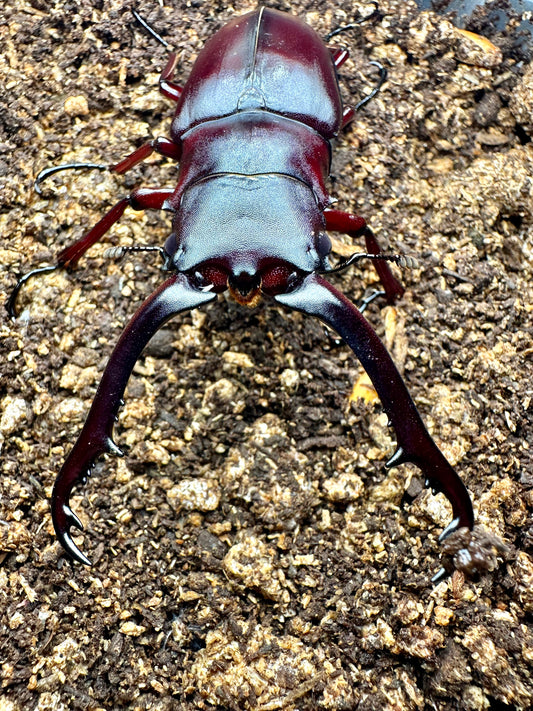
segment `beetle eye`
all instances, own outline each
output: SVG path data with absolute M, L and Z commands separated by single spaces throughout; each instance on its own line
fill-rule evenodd
M 226 272 L 220 268 L 212 265 L 207 265 L 195 270 L 193 276 L 194 283 L 197 288 L 204 290 L 211 288 L 215 293 L 220 293 L 226 289 L 228 276 Z
M 327 256 L 331 252 L 332 246 L 331 240 L 329 236 L 325 232 L 321 232 L 318 236 L 317 241 L 317 251 L 320 257 L 323 258 Z
M 178 243 L 177 238 L 175 233 L 173 231 L 167 239 L 164 246 L 165 252 L 172 257 L 175 256 L 178 249 Z
M 266 269 L 261 275 L 262 279 L 261 286 L 263 292 L 271 296 L 286 293 L 292 289 L 298 280 L 299 274 L 292 265 L 284 264 L 279 264 L 274 267 Z

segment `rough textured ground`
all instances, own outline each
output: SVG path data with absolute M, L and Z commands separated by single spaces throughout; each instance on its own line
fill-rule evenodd
M 129 384 L 115 439 L 129 451 L 124 460 L 101 459 L 89 484 L 72 499 L 87 529 L 77 540 L 94 563 L 90 569 L 69 563 L 54 538 L 47 504 L 53 481 L 82 424 L 106 360 L 129 316 L 161 279 L 156 260 L 148 254 L 113 263 L 101 257 L 110 244 L 163 243 L 169 229 L 166 217 L 129 213 L 71 274 L 57 273 L 30 282 L 21 295 L 22 314 L 15 323 L 1 318 L 1 393 L 0 648 L 0 709 L 244 709 L 473 710 L 529 709 L 533 702 L 533 485 L 531 413 L 533 177 L 533 68 L 512 23 L 502 34 L 486 16 L 477 15 L 466 28 L 489 38 L 498 50 L 458 33 L 447 20 L 419 11 L 412 1 L 378 0 L 379 14 L 340 40 L 353 54 L 341 71 L 342 95 L 354 102 L 376 81 L 369 60 L 378 58 L 389 70 L 388 82 L 337 143 L 332 190 L 341 207 L 365 215 L 386 246 L 418 257 L 421 267 L 402 274 L 408 292 L 394 310 L 374 303 L 367 316 L 387 341 L 430 430 L 471 491 L 479 523 L 509 546 L 490 572 L 470 579 L 458 572 L 435 587 L 429 580 L 440 564 L 437 537 L 451 515 L 445 501 L 424 490 L 416 468 L 382 469 L 395 446 L 378 403 L 348 399 L 361 371 L 349 351 L 326 336 L 320 324 L 267 303 L 249 311 L 223 299 L 203 311 L 171 321 L 142 357 Z M 118 161 L 150 136 L 167 134 L 172 109 L 155 88 L 167 52 L 133 24 L 127 1 L 8 0 L 0 11 L 1 290 L 7 295 L 18 273 L 49 262 L 134 185 L 173 185 L 176 166 L 157 157 L 120 179 L 103 173 L 63 174 L 48 182 L 41 198 L 31 188 L 39 169 L 70 160 Z M 251 2 L 139 2 L 135 7 L 181 51 L 177 75 L 185 78 L 202 43 L 228 19 L 253 7 Z M 353 18 L 361 2 L 269 2 L 265 4 L 300 15 L 323 35 Z M 356 301 L 376 285 L 372 269 L 354 269 L 334 281 Z

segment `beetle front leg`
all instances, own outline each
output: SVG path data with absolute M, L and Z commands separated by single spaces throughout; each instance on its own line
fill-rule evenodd
M 51 502 L 52 519 L 58 540 L 73 559 L 90 566 L 90 561 L 78 548 L 71 538 L 70 527 L 74 526 L 82 530 L 83 526 L 69 506 L 69 499 L 73 488 L 78 481 L 85 481 L 96 458 L 107 451 L 122 456 L 122 452 L 112 440 L 112 431 L 129 377 L 143 349 L 154 334 L 168 319 L 180 312 L 187 311 L 207 303 L 215 298 L 216 294 L 198 289 L 191 284 L 187 276 L 180 274 L 175 274 L 156 290 L 140 307 L 122 334 L 108 362 L 86 421 L 77 441 L 65 462 L 54 484 Z
M 34 269 L 22 276 L 18 281 L 5 305 L 10 317 L 16 319 L 16 301 L 21 288 L 29 279 L 42 273 L 47 273 L 57 269 L 74 267 L 86 251 L 103 237 L 108 231 L 122 216 L 128 206 L 136 210 L 155 209 L 162 209 L 165 201 L 174 193 L 173 189 L 137 189 L 130 196 L 121 200 L 82 238 L 60 252 L 55 265 Z
M 472 530 L 474 522 L 472 504 L 468 493 L 462 481 L 429 435 L 403 380 L 386 349 L 370 325 L 354 305 L 328 282 L 315 274 L 311 274 L 302 281 L 300 286 L 288 293 L 275 296 L 275 300 L 297 310 L 317 317 L 334 329 L 354 352 L 370 377 L 397 436 L 397 450 L 387 463 L 388 467 L 412 461 L 425 475 L 426 483 L 444 494 L 452 506 L 453 519 L 440 536 L 441 541 L 458 528 L 465 527 Z
M 364 218 L 341 211 L 326 209 L 324 212 L 327 230 L 344 232 L 353 238 L 358 238 L 364 235 L 367 252 L 371 254 L 381 254 L 382 251 L 372 230 L 368 227 Z M 374 266 L 385 291 L 386 296 L 388 303 L 393 303 L 402 296 L 405 290 L 401 283 L 396 278 L 391 271 L 390 266 L 386 261 L 374 261 Z
M 149 209 L 162 209 L 165 202 L 174 193 L 173 189 L 162 189 L 142 188 L 134 191 L 126 198 L 122 199 L 82 238 L 60 252 L 57 259 L 58 266 L 66 268 L 74 267 L 87 250 L 102 238 L 108 231 L 122 216 L 128 206 L 138 211 Z

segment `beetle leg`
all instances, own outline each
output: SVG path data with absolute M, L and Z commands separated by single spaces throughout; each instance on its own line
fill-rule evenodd
M 340 68 L 346 61 L 349 58 L 350 54 L 348 49 L 340 47 L 331 47 L 330 50 L 332 57 L 332 59 L 336 69 Z
M 185 274 L 174 274 L 145 301 L 133 317 L 121 336 L 108 362 L 86 421 L 77 441 L 65 462 L 54 484 L 51 502 L 52 519 L 58 539 L 68 553 L 76 560 L 88 565 L 89 561 L 72 540 L 70 533 L 71 525 L 82 530 L 82 524 L 69 506 L 69 500 L 72 490 L 77 482 L 86 478 L 96 458 L 106 452 L 122 456 L 122 452 L 112 440 L 113 427 L 130 374 L 143 349 L 154 334 L 168 319 L 180 312 L 191 310 L 216 298 L 215 293 L 194 287 Z
M 170 80 L 174 73 L 178 60 L 178 54 L 173 52 L 170 55 L 167 63 L 161 73 L 159 81 L 159 90 L 165 97 L 177 102 L 183 92 L 183 88 L 174 82 Z
M 363 299 L 357 307 L 360 313 L 364 313 L 370 304 L 375 300 L 383 296 L 386 296 L 385 292 L 381 290 L 375 290 L 367 296 L 363 298 Z
M 355 113 L 372 100 L 380 91 L 387 77 L 387 71 L 383 65 L 376 61 L 372 61 L 369 63 L 379 68 L 380 75 L 377 83 L 370 93 L 362 98 L 354 107 L 344 106 L 341 123 L 341 129 L 343 129 L 355 118 Z M 333 56 L 336 68 L 338 66 L 335 53 Z
M 109 169 L 114 172 L 121 174 L 125 173 L 136 165 L 143 161 L 154 152 L 166 157 L 179 161 L 181 157 L 181 148 L 170 139 L 163 137 L 159 137 L 144 144 L 120 162 L 109 167 Z
M 44 169 L 38 174 L 34 182 L 34 190 L 42 196 L 41 183 L 53 174 L 66 170 L 85 169 L 97 169 L 101 171 L 108 170 L 119 174 L 123 174 L 146 159 L 154 152 L 166 157 L 179 161 L 181 157 L 181 148 L 170 139 L 163 137 L 159 137 L 144 144 L 118 163 L 109 166 L 105 164 L 89 163 L 71 163 L 54 166 Z
M 298 287 L 289 293 L 274 296 L 276 301 L 300 311 L 317 317 L 334 329 L 354 352 L 370 377 L 397 436 L 397 449 L 386 465 L 390 467 L 411 461 L 422 470 L 426 480 L 426 484 L 443 493 L 450 502 L 453 512 L 453 519 L 440 536 L 441 541 L 460 527 L 473 528 L 474 521 L 471 499 L 462 481 L 429 435 L 403 380 L 386 349 L 370 325 L 351 302 L 323 278 L 315 274 L 309 274 Z
M 158 34 L 155 30 L 134 8 L 129 8 L 132 14 L 136 20 L 143 28 L 147 30 L 149 34 L 167 49 L 170 47 L 169 43 Z
M 368 253 L 378 255 L 382 253 L 376 238 L 372 230 L 368 227 L 364 218 L 344 212 L 336 210 L 326 209 L 324 212 L 327 230 L 339 231 L 344 232 L 354 239 L 364 235 L 365 239 L 366 247 Z M 405 290 L 401 284 L 393 274 L 386 260 L 375 260 L 374 265 L 386 294 L 387 302 L 393 303 L 402 296 Z
M 174 193 L 173 189 L 137 189 L 128 197 L 121 200 L 82 238 L 60 252 L 58 256 L 56 265 L 35 269 L 22 276 L 18 281 L 6 303 L 6 308 L 11 318 L 16 318 L 16 301 L 21 288 L 30 278 L 44 272 L 48 272 L 60 268 L 69 268 L 75 266 L 78 261 L 89 248 L 102 238 L 105 233 L 119 220 L 128 206 L 136 210 L 155 209 L 162 209 L 165 201 Z
M 108 231 L 123 215 L 126 207 L 130 206 L 135 210 L 162 209 L 165 201 L 171 197 L 174 191 L 173 189 L 141 188 L 132 192 L 128 197 L 121 200 L 82 238 L 69 247 L 61 251 L 57 259 L 59 265 L 68 268 L 75 266 L 79 260 L 87 250 L 104 236 Z
M 367 96 L 363 97 L 354 107 L 354 113 L 359 110 L 368 103 L 378 94 L 381 89 L 387 78 L 387 71 L 385 67 L 379 62 L 375 61 L 371 61 L 370 64 L 375 66 L 379 69 L 380 75 L 378 81 L 376 85 Z
M 109 166 L 102 164 L 76 162 L 49 167 L 40 171 L 34 181 L 34 187 L 35 191 L 38 195 L 42 195 L 42 191 L 40 186 L 42 182 L 52 175 L 59 172 L 66 170 L 93 169 L 97 169 L 101 171 L 108 170 Z
M 169 99 L 176 101 L 180 98 L 183 88 L 175 83 L 168 80 L 173 76 L 178 59 L 177 53 L 173 52 L 170 55 L 166 65 L 162 71 L 160 76 L 159 83 L 160 92 Z M 155 39 L 167 49 L 170 47 L 169 43 L 160 36 L 144 19 L 135 9 L 131 8 L 131 11 L 137 22 L 149 32 L 152 36 Z
M 342 33 L 353 29 L 357 29 L 358 25 L 359 25 L 374 17 L 378 12 L 378 7 L 374 2 L 374 10 L 368 15 L 361 17 L 346 25 L 337 28 L 329 33 L 325 36 L 325 41 L 328 42 L 334 37 Z
M 344 106 L 343 111 L 341 123 L 341 129 L 344 129 L 353 119 L 355 115 L 355 109 L 350 106 Z
M 10 318 L 15 319 L 17 315 L 16 303 L 18 295 L 23 285 L 30 279 L 38 275 L 52 272 L 60 268 L 60 265 L 56 264 L 42 267 L 34 269 L 20 277 L 5 304 L 6 309 Z

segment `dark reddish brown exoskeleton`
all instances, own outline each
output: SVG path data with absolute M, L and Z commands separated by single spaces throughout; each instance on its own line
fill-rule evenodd
M 325 184 L 329 174 L 332 140 L 353 116 L 353 110 L 342 106 L 335 69 L 346 59 L 348 52 L 328 49 L 314 31 L 296 17 L 263 7 L 229 22 L 210 39 L 201 52 L 183 89 L 171 81 L 177 60 L 173 53 L 159 80 L 162 93 L 177 103 L 169 138 L 154 139 L 111 168 L 121 174 L 155 152 L 180 162 L 177 186 L 169 189 L 139 189 L 117 203 L 86 236 L 60 253 L 56 266 L 33 271 L 20 280 L 8 305 L 12 312 L 19 288 L 30 275 L 58 267 L 70 267 L 119 220 L 127 206 L 137 209 L 163 209 L 173 212 L 173 230 L 164 247 L 165 267 L 172 274 L 140 307 L 121 336 L 109 360 L 83 430 L 57 478 L 52 495 L 52 515 L 56 533 L 64 548 L 75 560 L 90 564 L 69 535 L 71 526 L 83 528 L 68 502 L 75 483 L 85 480 L 97 456 L 105 452 L 122 453 L 112 439 L 112 430 L 129 376 L 143 348 L 158 329 L 173 315 L 206 304 L 227 288 L 238 303 L 253 306 L 264 295 L 288 307 L 317 317 L 337 331 L 358 357 L 370 377 L 397 436 L 398 447 L 387 466 L 413 461 L 424 473 L 427 484 L 444 493 L 453 508 L 453 520 L 441 535 L 441 540 L 460 527 L 473 528 L 472 504 L 464 484 L 430 437 L 390 355 L 359 310 L 321 275 L 333 271 L 328 260 L 331 247 L 328 230 L 365 238 L 367 253 L 351 257 L 344 266 L 362 257 L 373 258 L 389 303 L 404 293 L 383 254 L 363 218 L 328 208 L 331 203 Z

